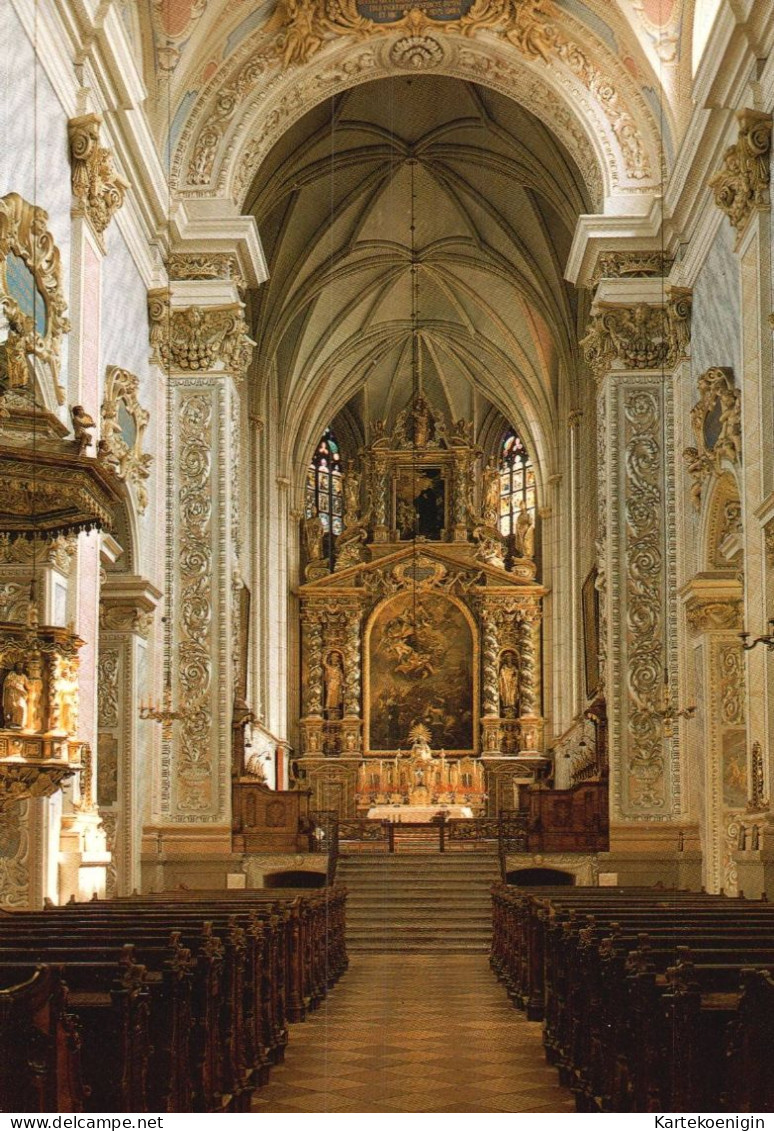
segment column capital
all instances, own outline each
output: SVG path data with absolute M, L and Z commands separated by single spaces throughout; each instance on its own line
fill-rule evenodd
M 669 286 L 664 292 L 664 304 L 641 301 L 626 304 L 600 300 L 593 307 L 586 336 L 580 342 L 587 363 L 598 379 L 612 369 L 633 370 L 657 370 L 663 367 L 672 368 L 687 356 L 690 342 L 692 297 L 691 289 Z
M 101 250 L 105 251 L 104 234 L 113 216 L 123 204 L 129 184 L 115 169 L 111 150 L 100 144 L 100 130 L 103 120 L 99 114 L 90 113 L 68 120 L 68 137 L 70 150 L 72 191 L 76 201 L 75 214 L 84 216 L 91 226 Z
M 243 304 L 239 301 L 222 305 L 202 305 L 178 307 L 168 287 L 148 291 L 148 306 L 150 326 L 149 337 L 153 360 L 163 368 L 169 367 L 187 375 L 206 372 L 229 372 L 238 377 L 242 377 L 249 363 L 254 343 L 248 336 Z
M 135 633 L 143 638 L 147 639 L 151 629 L 155 610 L 162 594 L 151 582 L 137 575 L 117 574 L 108 573 L 106 580 L 101 588 L 100 603 L 100 629 L 106 632 Z

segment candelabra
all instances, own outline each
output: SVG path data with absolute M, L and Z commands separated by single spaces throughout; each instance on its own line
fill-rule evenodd
M 747 651 L 753 649 L 759 644 L 763 644 L 769 650 L 774 650 L 774 618 L 770 618 L 768 622 L 769 630 L 768 634 L 763 634 L 757 637 L 750 643 L 747 643 L 751 634 L 746 631 L 740 632 L 738 635 L 742 642 L 743 649 Z
M 164 742 L 172 738 L 173 723 L 183 717 L 181 712 L 173 708 L 171 683 L 168 676 L 163 691 L 161 707 L 151 703 L 141 703 L 139 710 L 140 718 L 144 720 L 152 720 L 161 724 Z
M 665 735 L 670 736 L 673 730 L 675 720 L 679 718 L 690 719 L 694 717 L 698 707 L 694 704 L 681 708 L 677 708 L 672 701 L 671 689 L 669 683 L 664 683 L 662 702 L 664 706 L 653 713 L 663 721 Z

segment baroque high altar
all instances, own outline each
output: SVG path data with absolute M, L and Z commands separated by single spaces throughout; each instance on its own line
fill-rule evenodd
M 426 789 L 422 799 L 469 805 L 475 813 L 518 807 L 518 786 L 532 782 L 546 769 L 540 671 L 542 601 L 546 591 L 536 578 L 534 526 L 524 510 L 515 538 L 507 539 L 499 532 L 500 485 L 498 469 L 485 466 L 464 422 L 448 426 L 419 392 L 388 434 L 383 421 L 376 421 L 359 467 L 345 473 L 343 529 L 337 538 L 334 571 L 322 553 L 322 529 L 315 515 L 305 521 L 306 581 L 299 587 L 302 653 L 301 750 L 298 765 L 300 779 L 312 792 L 312 807 L 354 817 L 374 803 L 417 801 L 416 787 Z M 433 782 L 413 780 L 409 753 L 418 733 L 435 754 Z

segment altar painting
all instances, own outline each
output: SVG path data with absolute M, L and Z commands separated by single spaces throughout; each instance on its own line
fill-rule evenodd
M 434 750 L 474 751 L 474 643 L 472 629 L 462 609 L 452 601 L 439 594 L 416 594 L 408 592 L 391 599 L 377 613 L 371 628 L 368 646 L 369 749 L 376 752 L 396 750 L 407 747 L 407 737 L 412 727 L 422 722 L 431 733 L 430 743 Z
M 440 467 L 400 468 L 395 485 L 395 505 L 394 524 L 399 540 L 409 540 L 416 536 L 435 541 L 439 540 L 445 527 L 445 483 Z

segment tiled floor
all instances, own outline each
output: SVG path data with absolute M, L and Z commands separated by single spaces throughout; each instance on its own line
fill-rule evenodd
M 540 1024 L 528 1022 L 510 1003 L 505 992 L 490 971 L 486 956 L 422 954 L 396 956 L 375 954 L 352 956 L 350 968 L 320 1008 L 303 1023 L 292 1026 L 284 1064 L 272 1069 L 270 1083 L 257 1094 L 253 1110 L 272 1112 L 527 1112 L 565 1112 L 575 1110 L 569 1092 L 558 1085 L 556 1072 L 543 1058 Z

